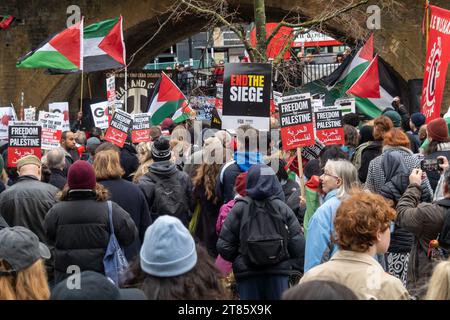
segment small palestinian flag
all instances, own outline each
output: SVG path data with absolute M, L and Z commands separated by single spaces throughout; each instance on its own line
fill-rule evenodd
M 83 70 L 83 19 L 73 26 L 68 28 L 52 37 L 49 41 L 42 43 L 38 48 L 19 59 L 16 65 L 19 68 L 53 68 L 67 70 Z
M 172 118 L 172 119 L 175 123 L 179 123 L 189 119 L 192 112 L 192 110 L 187 103 L 186 104 L 176 111 Z
M 155 87 L 153 95 L 150 101 L 149 106 L 148 113 L 150 113 L 150 117 L 152 125 L 157 125 L 161 123 L 164 119 L 173 115 L 176 111 L 182 107 L 187 104 L 187 99 L 181 91 L 173 81 L 162 71 L 161 77 L 158 81 Z

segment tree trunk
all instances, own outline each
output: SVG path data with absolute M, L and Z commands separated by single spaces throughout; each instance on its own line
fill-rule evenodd
M 267 62 L 266 51 L 266 25 L 265 4 L 265 0 L 254 0 L 254 16 L 256 35 L 256 49 L 259 54 L 255 55 L 256 62 Z

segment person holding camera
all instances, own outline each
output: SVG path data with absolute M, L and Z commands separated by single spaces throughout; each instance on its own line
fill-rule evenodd
M 427 124 L 427 137 L 430 142 L 424 153 L 425 155 L 425 159 L 430 160 L 435 159 L 439 156 L 443 156 L 450 160 L 450 142 L 448 129 L 447 122 L 442 118 L 438 118 L 433 120 Z M 431 171 L 426 171 L 427 176 L 434 191 L 435 191 L 440 177 L 438 171 L 429 170 Z
M 444 198 L 439 201 L 431 203 L 421 203 L 421 198 L 423 190 L 421 186 L 423 180 L 426 176 L 424 172 L 420 169 L 414 169 L 409 177 L 409 185 L 406 191 L 400 199 L 397 206 L 397 225 L 414 234 L 414 240 L 409 259 L 407 282 L 407 287 L 411 294 L 417 297 L 422 297 L 426 289 L 425 285 L 428 281 L 432 273 L 435 262 L 439 260 L 439 244 L 437 240 L 443 229 L 445 221 L 450 213 L 450 175 L 448 158 L 440 155 L 438 164 L 443 180 L 443 188 Z

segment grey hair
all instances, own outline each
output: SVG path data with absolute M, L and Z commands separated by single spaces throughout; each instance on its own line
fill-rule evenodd
M 82 145 L 86 145 L 87 140 L 85 132 L 83 131 L 78 130 L 75 135 L 76 138 L 75 139 L 76 142 Z
M 359 185 L 358 174 L 356 168 L 352 163 L 347 160 L 341 159 L 335 160 L 328 160 L 324 167 L 332 171 L 341 179 L 342 183 L 338 190 L 337 196 L 340 200 L 350 194 L 351 190 Z
M 60 170 L 64 169 L 65 165 L 65 155 L 61 148 L 56 148 L 49 151 L 46 156 L 47 160 L 47 167 L 50 169 L 60 169 Z

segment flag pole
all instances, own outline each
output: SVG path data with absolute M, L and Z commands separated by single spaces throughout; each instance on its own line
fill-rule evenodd
M 124 103 L 124 111 L 127 112 L 128 112 L 127 104 L 128 92 L 128 87 L 127 80 L 128 78 L 127 65 L 125 65 L 125 86 Z M 136 97 L 135 98 L 136 100 Z
M 301 193 L 301 197 L 304 198 L 305 198 L 305 188 L 303 176 L 303 167 L 301 151 L 301 147 L 298 147 L 297 150 L 298 164 L 298 168 L 300 181 Z
M 80 104 L 79 111 L 83 110 L 82 109 L 83 97 L 83 93 L 84 79 L 83 81 L 84 77 L 84 73 L 82 69 L 81 76 L 81 82 L 80 99 Z

